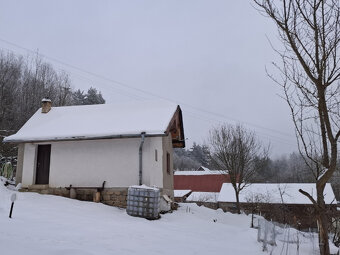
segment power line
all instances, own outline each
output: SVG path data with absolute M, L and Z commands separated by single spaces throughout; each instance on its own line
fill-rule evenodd
M 158 95 L 157 95 L 151 92 L 136 88 L 124 83 L 115 80 L 104 76 L 99 74 L 97 74 L 79 67 L 67 63 L 63 61 L 57 59 L 53 57 L 51 57 L 41 53 L 37 54 L 52 61 L 60 64 L 74 69 L 88 74 L 95 77 L 108 81 L 127 88 L 138 91 L 142 93 L 151 95 L 152 96 L 161 98 L 168 101 L 174 101 Z M 13 46 L 29 52 L 34 54 L 38 53 L 36 51 L 29 49 L 12 42 L 8 41 L 4 39 L 0 38 L 0 42 L 1 41 Z
M 284 143 L 288 145 L 296 147 L 296 144 L 291 143 L 291 141 L 284 140 L 284 139 L 279 137 L 273 136 L 269 134 L 261 133 L 263 132 L 256 131 L 256 134 L 259 136 L 266 138 L 270 140 L 273 140 L 277 142 Z M 213 121 L 215 121 L 221 124 L 223 123 L 219 120 L 212 118 L 203 118 L 199 116 L 198 117 L 195 113 L 188 111 L 185 112 L 185 113 L 192 116 L 193 117 L 210 123 Z
M 106 86 L 108 85 L 101 82 L 95 81 L 96 86 L 99 84 L 99 87 L 104 87 L 114 91 L 119 94 L 125 96 L 127 96 L 136 100 L 141 100 L 146 98 L 133 94 L 118 88 L 110 86 Z M 94 83 L 93 80 L 77 73 L 74 71 L 66 70 L 74 76 L 93 84 Z M 3 49 L 5 49 L 10 52 L 17 53 L 13 50 L 2 46 Z M 61 69 L 60 67 L 55 67 L 60 71 L 65 71 L 65 69 Z M 101 85 L 106 85 L 104 86 L 100 86 Z M 35 51 L 34 54 L 36 53 Z
M 214 112 L 194 106 L 184 102 L 172 100 L 172 99 L 156 94 L 149 91 L 137 88 L 110 78 L 84 69 L 49 56 L 39 53 L 40 56 L 60 64 L 87 74 L 120 86 L 148 95 L 154 97 L 186 106 L 195 110 L 206 114 L 211 115 L 231 121 L 242 123 L 246 125 L 251 126 L 272 132 L 276 133 L 280 135 L 292 138 L 292 135 L 281 131 L 270 128 L 265 127 L 260 125 L 245 121 L 241 121 L 235 118 L 232 118 L 223 114 L 218 113 Z M 0 41 L 13 46 L 34 54 L 37 54 L 37 52 L 4 39 L 0 38 Z M 109 89 L 113 87 L 108 86 Z M 280 140 L 281 138 L 276 137 Z
M 114 92 L 124 96 L 132 98 L 136 100 L 145 100 L 145 98 L 138 95 L 133 94 L 111 86 L 106 86 L 108 85 L 100 82 L 98 83 L 96 80 L 95 85 L 97 86 L 99 84 L 99 87 L 104 87 L 114 91 Z M 94 83 L 93 80 L 90 79 L 84 76 L 74 72 L 71 72 L 73 76 L 76 76 L 81 79 L 88 82 L 93 84 Z M 100 86 L 100 85 L 104 85 L 105 86 Z

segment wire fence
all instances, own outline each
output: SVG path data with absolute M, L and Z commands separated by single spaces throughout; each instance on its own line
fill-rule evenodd
M 302 244 L 309 247 L 310 255 L 314 255 L 319 254 L 318 240 L 317 233 L 313 232 L 311 229 L 307 232 L 303 232 L 293 228 L 286 224 L 285 225 L 259 218 L 255 222 L 254 227 L 258 229 L 257 238 L 258 242 L 262 242 L 262 250 L 272 255 L 295 255 L 306 254 L 301 252 Z

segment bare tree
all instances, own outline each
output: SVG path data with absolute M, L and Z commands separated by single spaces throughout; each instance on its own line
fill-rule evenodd
M 272 194 L 268 192 L 266 193 L 262 193 L 248 192 L 248 193 L 245 198 L 247 203 L 250 205 L 249 208 L 251 211 L 252 216 L 251 219 L 251 228 L 254 228 L 254 215 L 256 212 L 259 216 L 261 212 L 261 205 L 265 204 L 269 204 L 273 200 L 272 198 Z
M 210 131 L 209 141 L 211 146 L 212 161 L 225 173 L 229 175 L 231 183 L 235 191 L 237 211 L 240 214 L 239 194 L 246 185 L 249 184 L 256 172 L 256 161 L 260 158 L 267 156 L 266 150 L 263 150 L 261 145 L 253 132 L 248 131 L 240 125 L 233 126 L 229 125 L 222 125 L 222 126 L 215 128 Z
M 340 61 L 338 53 L 340 44 L 340 9 L 338 0 L 284 0 L 280 1 L 270 0 L 254 0 L 261 12 L 272 19 L 277 26 L 284 50 L 276 50 L 282 60 L 282 65 L 275 65 L 281 73 L 281 80 L 271 76 L 273 80 L 282 86 L 286 100 L 290 108 L 296 132 L 300 152 L 309 168 L 313 172 L 316 183 L 317 196 L 316 200 L 307 191 L 300 190 L 300 192 L 309 198 L 315 207 L 316 211 L 319 229 L 319 248 L 322 255 L 329 254 L 328 231 L 328 220 L 326 216 L 326 209 L 323 192 L 326 184 L 336 170 L 338 153 L 337 145 L 340 135 Z
M 22 59 L 17 57 L 10 53 L 6 54 L 0 51 L 0 128 L 1 132 L 8 131 L 15 128 L 14 124 L 15 118 L 15 113 L 14 108 L 17 103 L 15 99 L 18 92 L 21 72 L 22 64 Z

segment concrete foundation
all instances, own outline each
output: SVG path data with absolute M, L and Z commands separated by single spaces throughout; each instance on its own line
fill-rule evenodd
M 44 194 L 61 196 L 69 198 L 76 198 L 74 199 L 85 201 L 100 202 L 104 204 L 121 208 L 127 208 L 127 202 L 128 188 L 123 187 L 111 188 L 105 188 L 99 192 L 97 188 L 71 188 L 67 187 L 52 188 L 47 185 L 32 185 L 27 188 L 20 189 L 20 192 L 35 192 L 40 194 Z M 165 194 L 169 193 L 169 190 L 160 189 L 161 194 Z

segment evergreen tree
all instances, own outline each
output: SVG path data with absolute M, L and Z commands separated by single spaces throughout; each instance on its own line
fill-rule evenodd
M 97 92 L 97 89 L 91 87 L 88 91 L 84 99 L 84 105 L 100 104 L 104 104 L 105 102 L 104 98 L 102 97 L 101 92 Z
M 210 165 L 210 154 L 209 147 L 205 145 L 200 145 L 194 142 L 192 147 L 190 151 L 190 155 L 192 159 L 200 163 L 200 165 L 207 167 Z
M 79 89 L 75 91 L 72 94 L 72 101 L 74 105 L 84 105 L 85 99 L 84 91 L 82 91 Z

